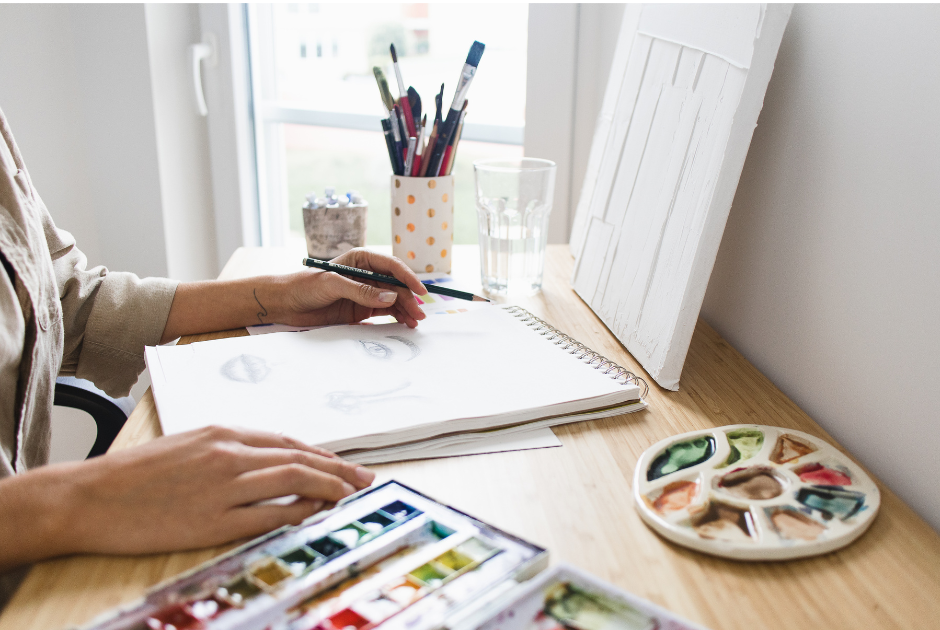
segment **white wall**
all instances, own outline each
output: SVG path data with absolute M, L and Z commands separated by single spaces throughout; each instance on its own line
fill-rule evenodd
M 936 5 L 819 5 L 796 5 L 783 41 L 708 289 L 701 315 L 792 399 L 940 531 L 940 497 L 934 481 L 940 476 L 940 331 L 940 33 L 940 8 Z
M 118 4 L 32 5 L 0 4 L 0 104 L 7 116 L 38 189 L 58 225 L 72 232 L 92 265 L 104 264 L 111 269 L 132 271 L 141 276 L 168 276 L 183 280 L 211 278 L 218 274 L 207 122 L 196 113 L 187 47 L 201 38 L 198 5 L 126 5 Z
M 92 265 L 104 264 L 111 268 L 132 271 L 142 276 L 167 274 L 167 263 L 163 232 L 144 10 L 142 5 L 30 5 L 0 4 L 0 101 L 38 189 L 58 225 L 72 232 Z
M 0 104 L 8 118 L 35 184 L 59 226 L 73 233 L 92 266 L 103 264 L 114 270 L 129 270 L 141 276 L 168 276 L 184 280 L 216 277 L 220 266 L 217 256 L 206 120 L 196 114 L 187 48 L 202 37 L 198 5 L 0 5 Z M 53 461 L 83 458 L 94 439 L 94 424 L 79 422 L 58 408 L 53 417 Z M 131 392 L 138 400 L 150 383 L 146 371 Z

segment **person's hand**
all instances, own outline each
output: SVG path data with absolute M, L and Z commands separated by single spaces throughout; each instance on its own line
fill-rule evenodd
M 401 260 L 362 249 L 354 249 L 336 258 L 332 262 L 395 277 L 406 284 L 407 288 L 352 278 L 326 271 L 304 270 L 285 278 L 285 291 L 281 313 L 274 314 L 277 321 L 298 326 L 307 326 L 357 322 L 378 315 L 391 315 L 413 329 L 426 316 L 415 299 L 414 294 L 425 295 L 427 290 L 417 277 Z
M 261 534 L 287 524 L 297 524 L 324 507 L 370 485 L 375 474 L 332 454 L 281 435 L 215 427 L 210 427 L 168 437 L 78 463 L 50 465 L 0 481 L 0 508 L 4 523 L 0 523 L 0 570 L 57 555 L 80 553 L 137 554 L 201 548 Z M 288 505 L 261 501 L 297 494 L 297 499 Z

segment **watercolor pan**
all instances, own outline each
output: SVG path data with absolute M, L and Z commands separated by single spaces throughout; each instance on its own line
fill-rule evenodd
M 802 432 L 761 425 L 735 425 L 675 435 L 652 446 L 642 454 L 634 474 L 635 505 L 644 521 L 659 534 L 675 543 L 710 554 L 740 560 L 779 560 L 817 555 L 844 547 L 862 535 L 872 523 L 881 503 L 877 486 L 851 459 L 823 440 Z

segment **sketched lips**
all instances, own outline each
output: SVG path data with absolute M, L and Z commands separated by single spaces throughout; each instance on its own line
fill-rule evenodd
M 262 358 L 252 355 L 242 354 L 225 362 L 220 369 L 222 375 L 230 380 L 239 382 L 252 383 L 256 384 L 262 381 L 270 374 L 271 370 L 266 361 Z

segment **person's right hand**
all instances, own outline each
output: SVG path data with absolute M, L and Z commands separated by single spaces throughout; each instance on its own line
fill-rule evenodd
M 242 430 L 210 427 L 168 437 L 78 463 L 52 465 L 0 481 L 0 511 L 4 518 L 19 514 L 0 527 L 0 569 L 56 555 L 82 553 L 139 554 L 207 547 L 267 532 L 286 524 L 296 524 L 326 506 L 370 485 L 375 474 L 328 452 L 280 435 Z M 258 503 L 287 495 L 297 495 L 299 499 L 288 505 Z

